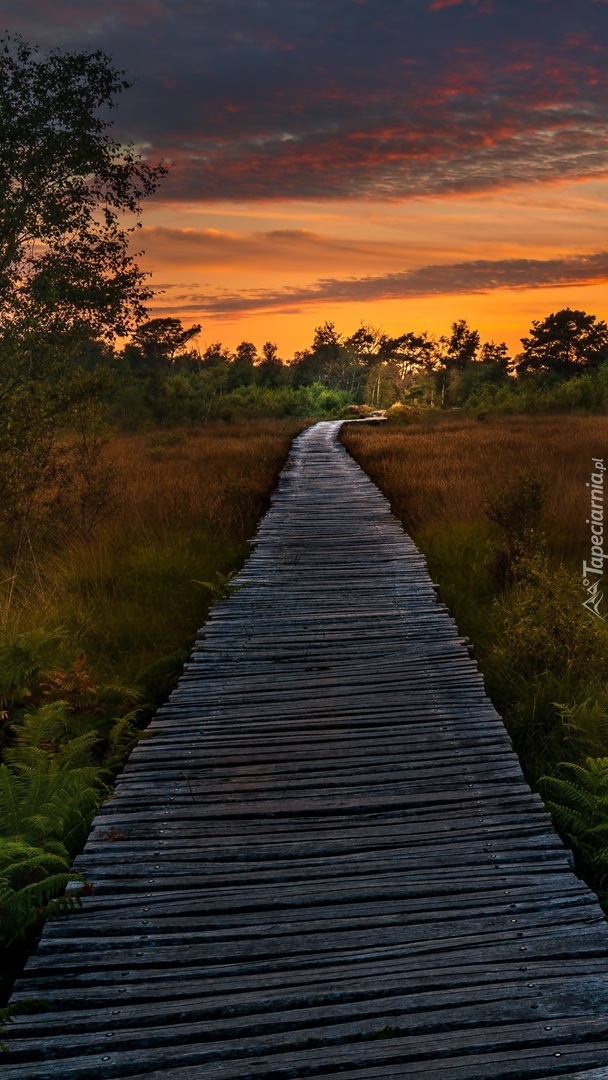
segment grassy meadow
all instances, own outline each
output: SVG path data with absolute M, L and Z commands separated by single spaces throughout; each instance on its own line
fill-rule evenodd
M 84 652 L 91 675 L 102 681 L 119 679 L 136 688 L 152 706 L 159 700 L 148 675 L 178 652 L 188 648 L 223 577 L 234 571 L 247 556 L 247 542 L 265 509 L 294 435 L 305 426 L 299 421 L 254 421 L 179 432 L 119 435 L 111 440 L 105 452 L 107 466 L 114 478 L 113 492 L 104 520 L 94 529 L 94 534 L 39 551 L 27 547 L 14 562 L 3 564 L 0 598 L 1 641 L 5 645 L 17 636 L 42 631 L 62 642 L 64 662 Z
M 247 543 L 266 507 L 293 438 L 305 425 L 301 420 L 270 420 L 174 432 L 114 436 L 105 448 L 105 467 L 114 484 L 104 517 L 89 535 L 61 533 L 60 544 L 29 534 L 19 548 L 0 552 L 0 823 L 0 954 L 4 949 L 5 991 L 42 916 L 69 905 L 60 893 L 70 878 L 69 861 L 83 846 L 91 817 L 152 711 L 167 699 L 211 603 L 229 589 L 229 579 L 248 555 Z
M 590 556 L 588 487 L 592 457 L 603 457 L 608 437 L 608 418 L 587 416 L 489 417 L 484 421 L 433 413 L 406 424 L 377 427 L 356 424 L 343 429 L 342 442 L 389 499 L 395 512 L 428 560 L 430 573 L 461 632 L 472 640 L 488 694 L 503 717 L 530 783 L 541 791 L 563 836 L 571 843 L 589 879 L 602 890 L 608 869 L 608 630 L 606 623 L 583 608 L 582 561 Z

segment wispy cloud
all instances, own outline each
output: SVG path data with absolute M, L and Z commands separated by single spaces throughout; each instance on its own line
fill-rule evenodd
M 218 317 L 279 309 L 299 310 L 305 306 L 329 302 L 371 301 L 482 293 L 508 289 L 533 289 L 608 282 L 608 250 L 592 254 L 542 260 L 536 259 L 478 260 L 442 265 L 431 265 L 403 272 L 361 277 L 320 279 L 310 286 L 249 290 L 236 293 L 225 291 L 213 294 L 179 290 L 170 295 L 172 309 L 183 314 L 195 311 Z
M 319 266 L 342 268 L 354 266 L 360 271 L 370 267 L 403 267 L 405 261 L 412 262 L 417 249 L 428 252 L 429 243 L 408 241 L 337 237 L 302 228 L 290 228 L 248 232 L 233 232 L 211 228 L 203 229 L 187 228 L 179 229 L 162 226 L 144 227 L 134 237 L 134 245 L 143 249 L 150 263 L 220 269 L 234 269 L 242 273 L 268 271 L 278 273 L 318 271 Z M 441 249 L 441 243 L 436 238 L 435 249 Z

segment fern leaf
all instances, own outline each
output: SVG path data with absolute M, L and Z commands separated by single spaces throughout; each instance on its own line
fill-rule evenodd
M 583 788 L 571 781 L 558 778 L 552 778 L 543 783 L 543 790 L 548 792 L 552 801 L 563 807 L 591 815 L 595 808 L 593 794 L 587 787 Z
M 77 880 L 84 889 L 85 879 L 71 871 L 65 855 L 52 854 L 32 845 L 12 840 L 0 839 L 0 932 L 4 947 L 25 936 L 46 914 L 69 909 L 78 899 L 78 894 L 62 895 L 67 887 Z

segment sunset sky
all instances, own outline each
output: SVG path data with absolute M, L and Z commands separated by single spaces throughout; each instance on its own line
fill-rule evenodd
M 134 83 L 114 113 L 115 137 L 134 142 L 150 162 L 163 158 L 175 163 L 159 194 L 145 205 L 140 242 L 154 287 L 166 290 L 151 304 L 151 313 L 204 324 L 199 344 L 276 341 L 284 358 L 311 342 L 315 325 L 331 319 L 347 334 L 366 321 L 390 334 L 424 330 L 444 334 L 455 319 L 466 318 L 486 339 L 505 340 L 515 353 L 532 320 L 569 305 L 608 319 L 608 0 L 105 0 L 2 0 L 3 28 L 45 48 L 105 50 Z

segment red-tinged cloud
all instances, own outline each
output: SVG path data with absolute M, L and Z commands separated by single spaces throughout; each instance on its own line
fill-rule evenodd
M 5 0 L 3 24 L 45 44 L 106 49 L 135 82 L 115 113 L 120 137 L 148 147 L 151 160 L 163 156 L 176 163 L 163 189 L 165 199 L 188 201 L 351 198 L 382 200 L 608 175 L 608 5 L 602 0 L 455 0 L 331 0 L 299 0 L 284 4 L 246 0 L 141 0 L 107 1 Z
M 483 13 L 494 13 L 496 0 L 433 0 L 428 9 L 432 12 L 437 12 L 447 8 L 463 5 L 477 9 Z
M 462 3 L 462 0 L 435 0 L 431 4 L 429 10 L 432 11 L 438 11 L 444 8 L 458 5 Z
M 498 290 L 536 289 L 546 287 L 569 287 L 608 282 L 608 250 L 592 254 L 543 260 L 535 259 L 478 260 L 442 265 L 431 265 L 404 272 L 356 278 L 324 278 L 309 286 L 284 288 L 275 290 L 261 289 L 230 293 L 226 291 L 213 295 L 196 292 L 180 292 L 170 294 L 171 309 L 178 314 L 186 315 L 195 312 L 211 317 L 235 316 L 273 310 L 299 311 L 306 306 L 323 303 L 358 302 L 435 297 L 446 295 L 482 294 Z

